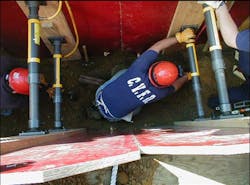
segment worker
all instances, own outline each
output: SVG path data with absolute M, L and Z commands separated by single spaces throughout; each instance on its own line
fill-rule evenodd
M 230 103 L 233 104 L 241 101 L 250 100 L 250 64 L 249 60 L 250 52 L 249 54 L 250 40 L 249 29 L 243 30 L 244 31 L 239 31 L 237 26 L 230 14 L 226 4 L 222 1 L 199 1 L 199 3 L 204 3 L 210 6 L 215 9 L 216 16 L 222 37 L 226 45 L 239 51 L 239 58 L 238 69 L 244 76 L 245 80 L 240 86 L 232 87 L 228 88 L 228 92 L 229 98 Z M 208 100 L 208 106 L 213 109 L 219 106 L 219 100 L 217 95 L 212 95 Z
M 113 77 L 98 88 L 96 92 L 95 101 L 97 107 L 101 115 L 110 122 L 114 122 L 122 120 L 129 122 L 132 122 L 132 117 L 137 113 L 143 105 L 155 102 L 175 92 L 181 88 L 185 82 L 191 79 L 190 73 L 185 73 L 180 77 L 178 77 L 178 69 L 176 65 L 169 61 L 157 61 L 157 58 L 160 51 L 178 43 L 187 43 L 194 42 L 195 35 L 192 29 L 188 28 L 181 32 L 176 33 L 174 37 L 165 38 L 159 41 L 154 44 L 134 61 L 132 65 L 128 69 L 124 69 L 116 73 Z
M 14 109 L 27 107 L 28 109 L 29 97 L 28 69 L 27 69 L 25 64 L 17 59 L 8 55 L 1 55 L 1 69 L 0 67 L 1 82 L 0 86 L 1 86 L 0 90 L 1 94 L 0 106 L 1 110 L 1 116 L 9 116 L 13 113 Z M 48 95 L 52 98 L 54 92 L 53 88 L 50 87 L 49 83 L 47 83 L 43 74 L 40 74 L 40 88 L 43 92 L 43 90 L 47 91 Z

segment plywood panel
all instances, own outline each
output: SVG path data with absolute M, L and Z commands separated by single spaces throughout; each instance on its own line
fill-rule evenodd
M 41 38 L 53 56 L 53 47 L 49 40 L 48 41 L 48 37 L 53 36 L 61 36 L 65 37 L 67 43 L 63 44 L 62 47 L 62 54 L 65 55 L 72 51 L 74 47 L 76 42 L 63 13 L 62 10 L 54 19 L 46 21 L 41 21 L 41 26 L 45 23 L 51 22 L 53 26 L 54 27 L 42 26 L 41 27 Z M 58 2 L 56 1 L 46 1 L 47 5 L 45 6 L 39 6 L 39 16 L 42 17 L 49 17 L 53 15 L 57 10 L 58 6 Z M 70 57 L 66 58 L 63 59 L 65 60 L 77 60 L 81 59 L 81 55 L 78 49 L 77 49 L 75 53 L 73 53 Z M 28 7 L 26 6 L 24 1 L 17 1 L 17 3 L 21 9 L 22 9 L 26 16 L 28 16 L 29 12 Z M 52 35 L 50 29 L 53 29 L 53 33 Z
M 197 3 L 196 1 L 179 1 L 173 18 L 169 29 L 168 32 L 167 37 L 169 37 L 174 36 L 176 32 L 180 31 L 182 25 L 196 25 L 200 26 L 204 20 L 204 18 L 202 10 L 202 5 Z
M 155 154 L 194 155 L 229 155 L 238 154 L 249 153 L 249 136 L 248 129 L 218 129 L 190 127 L 175 127 L 171 129 L 145 129 L 144 132 L 140 133 L 135 136 L 138 141 L 141 150 L 143 154 Z
M 1 138 L 0 146 L 1 150 L 0 149 L 1 155 L 4 154 L 16 151 L 23 149 L 41 145 L 44 144 L 45 144 L 62 139 L 66 138 L 71 137 L 80 133 L 82 133 L 82 135 L 85 131 L 85 129 L 70 129 L 72 130 L 68 130 L 57 132 L 52 132 L 48 134 L 43 135 L 31 136 L 17 136 Z
M 140 159 L 140 152 L 135 141 L 133 136 L 129 134 L 122 135 L 112 135 L 108 134 L 104 135 L 89 132 L 87 133 L 78 133 L 71 137 L 59 139 L 46 145 L 38 146 L 10 153 L 9 154 L 1 155 L 1 184 L 18 184 L 37 183 L 49 181 L 87 172 L 96 170 L 133 161 Z

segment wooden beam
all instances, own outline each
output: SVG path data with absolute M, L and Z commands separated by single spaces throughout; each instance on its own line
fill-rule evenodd
M 174 36 L 176 32 L 180 31 L 182 25 L 196 25 L 200 26 L 204 20 L 204 18 L 202 10 L 202 6 L 195 1 L 179 1 L 173 18 L 168 32 L 167 37 L 169 37 Z
M 138 160 L 141 158 L 139 149 L 134 139 L 134 136 L 130 134 L 124 134 L 111 135 L 109 131 L 107 134 L 101 133 L 97 134 L 95 130 L 94 133 L 87 132 L 86 134 L 79 133 L 67 138 L 57 137 L 57 140 L 48 144 L 44 144 L 40 146 L 32 147 L 3 155 L 0 156 L 1 164 L 1 173 L 0 175 L 1 185 L 14 184 L 29 184 L 40 183 L 62 178 L 109 167 Z
M 200 26 L 204 20 L 203 12 L 202 11 L 202 5 L 197 3 L 196 1 L 179 1 L 176 8 L 170 27 L 167 34 L 167 37 L 171 37 L 175 35 L 176 32 L 180 31 L 182 25 L 197 25 L 199 28 Z M 172 51 L 176 51 L 184 49 L 179 45 L 174 45 L 167 49 L 167 54 L 168 53 L 171 53 Z M 162 54 L 164 54 L 166 51 L 164 50 L 162 50 Z
M 66 40 L 67 43 L 63 44 L 62 45 L 62 53 L 63 55 L 67 54 L 71 51 L 72 51 L 76 43 L 73 35 L 71 31 L 64 15 L 62 11 L 56 16 L 56 17 L 51 20 L 45 21 L 41 21 L 41 32 L 40 34 L 42 39 L 44 43 L 51 53 L 53 56 L 53 47 L 51 43 L 49 42 L 48 37 L 53 36 L 64 36 Z M 56 1 L 46 1 L 46 6 L 42 5 L 43 6 L 39 6 L 39 16 L 42 17 L 49 17 L 53 15 L 57 10 L 58 6 L 58 2 Z M 19 6 L 22 10 L 27 17 L 29 13 L 29 11 L 27 5 L 26 7 L 25 1 L 16 1 Z M 76 52 L 69 57 L 67 58 L 63 58 L 63 60 L 78 60 L 82 58 L 82 57 L 80 53 L 78 48 Z
M 23 149 L 46 144 L 59 140 L 74 136 L 74 135 L 85 132 L 85 129 L 71 129 L 73 130 L 68 130 L 64 131 L 51 133 L 43 135 L 33 136 L 18 136 L 1 138 L 0 145 L 0 149 L 1 155 Z

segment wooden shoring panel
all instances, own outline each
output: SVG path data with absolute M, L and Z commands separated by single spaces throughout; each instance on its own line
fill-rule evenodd
M 176 32 L 180 31 L 182 25 L 198 25 L 198 27 L 201 25 L 204 20 L 204 16 L 202 10 L 202 5 L 197 3 L 196 1 L 179 1 L 173 18 L 168 32 L 167 37 L 169 37 L 174 36 Z
M 41 32 L 40 34 L 41 38 L 53 56 L 53 46 L 48 39 L 48 37 L 55 36 L 61 36 L 65 37 L 66 41 L 66 43 L 62 44 L 62 55 L 68 54 L 71 50 L 72 51 L 76 43 L 73 35 L 71 31 L 64 15 L 62 11 L 60 11 L 60 12 L 56 17 L 51 20 L 41 20 Z M 43 5 L 39 6 L 39 17 L 49 17 L 51 16 L 57 11 L 58 7 L 58 2 L 56 1 L 46 1 L 46 6 Z M 62 58 L 66 61 L 69 60 L 78 60 L 82 58 L 78 48 L 72 55 L 66 58 Z M 25 3 L 25 1 L 16 1 L 19 6 L 22 10 L 27 17 L 29 13 L 29 12 L 28 8 Z
M 29 148 L 6 154 L 0 156 L 1 162 L 1 171 L 0 175 L 1 181 L 1 185 L 14 184 L 19 184 L 40 183 L 88 172 L 138 160 L 140 159 L 140 151 L 135 141 L 134 136 L 130 134 L 112 135 L 109 133 L 106 135 L 102 135 L 95 133 L 91 133 L 87 132 L 86 134 L 79 133 L 69 138 L 64 138 L 58 137 L 58 140 L 48 144 Z
M 135 136 L 139 144 L 141 152 L 144 154 L 153 155 L 163 154 L 176 155 L 229 155 L 242 154 L 249 153 L 249 134 L 248 129 L 244 128 L 212 128 L 186 127 L 185 126 L 179 127 L 176 126 L 172 128 L 168 127 L 167 129 L 158 128 L 160 129 L 146 129 L 142 132 L 136 135 Z
M 68 138 L 80 133 L 84 134 L 85 133 L 85 129 L 70 129 L 72 130 L 68 130 L 57 132 L 52 132 L 48 134 L 43 135 L 27 136 L 17 136 L 1 138 L 0 145 L 0 149 L 1 155 L 19 150 L 32 147 L 50 143 L 51 142 L 57 141 L 66 138 Z

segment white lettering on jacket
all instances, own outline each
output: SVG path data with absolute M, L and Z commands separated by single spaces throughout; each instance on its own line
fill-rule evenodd
M 139 77 L 134 77 L 136 78 L 129 79 L 127 82 L 128 86 L 130 87 L 131 91 L 136 97 L 138 99 L 144 103 L 145 104 L 146 104 L 156 98 L 156 95 L 152 94 L 152 92 L 150 90 L 146 89 L 146 85 L 145 84 L 141 82 L 141 78 Z

